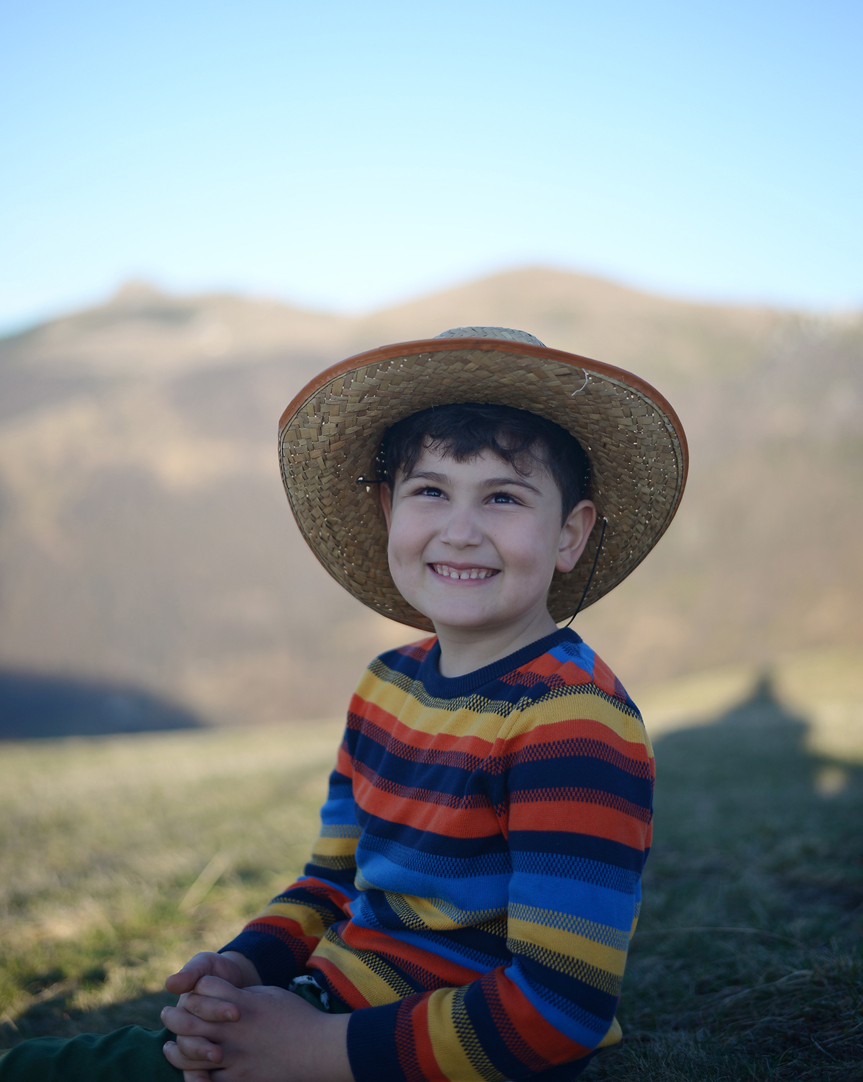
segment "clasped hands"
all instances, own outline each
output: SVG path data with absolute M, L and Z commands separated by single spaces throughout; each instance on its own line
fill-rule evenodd
M 255 966 L 240 954 L 199 953 L 165 982 L 168 990 L 180 996 L 177 1006 L 163 1008 L 162 1021 L 178 1038 L 164 1045 L 164 1054 L 170 1063 L 184 1072 L 184 1082 L 293 1082 L 353 1082 L 347 1055 L 347 1027 L 350 1015 L 326 1015 L 296 995 L 281 988 L 261 985 Z

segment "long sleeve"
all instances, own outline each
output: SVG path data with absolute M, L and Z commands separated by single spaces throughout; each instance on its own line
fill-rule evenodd
M 309 958 L 330 926 L 348 917 L 346 906 L 358 895 L 354 883 L 356 868 L 355 853 L 360 832 L 355 813 L 351 778 L 337 769 L 330 774 L 327 800 L 322 807 L 320 832 L 302 877 L 277 896 L 245 926 L 242 932 L 221 950 L 238 951 L 253 961 L 264 983 L 287 988 L 292 979 L 305 971 Z

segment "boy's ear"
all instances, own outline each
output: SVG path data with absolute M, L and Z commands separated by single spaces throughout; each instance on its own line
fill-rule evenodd
M 588 500 L 582 500 L 572 509 L 561 528 L 559 547 L 555 566 L 558 571 L 565 573 L 572 571 L 582 554 L 597 518 L 597 512 L 594 504 Z
M 384 482 L 378 486 L 378 497 L 380 506 L 384 516 L 388 532 L 391 526 L 392 512 L 392 494 L 388 484 Z

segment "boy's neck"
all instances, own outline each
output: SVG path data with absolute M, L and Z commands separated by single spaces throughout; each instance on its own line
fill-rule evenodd
M 484 629 L 448 627 L 435 627 L 440 647 L 439 673 L 446 678 L 457 678 L 487 666 L 557 631 L 557 626 L 546 610 L 523 626 L 509 626 L 488 631 Z

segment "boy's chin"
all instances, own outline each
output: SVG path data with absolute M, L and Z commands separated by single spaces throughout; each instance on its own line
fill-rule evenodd
M 523 612 L 505 613 L 467 611 L 432 611 L 424 614 L 432 623 L 437 634 L 452 632 L 470 633 L 474 632 L 478 635 L 490 635 L 510 629 L 518 629 L 538 622 L 547 622 L 552 619 L 546 609 Z

